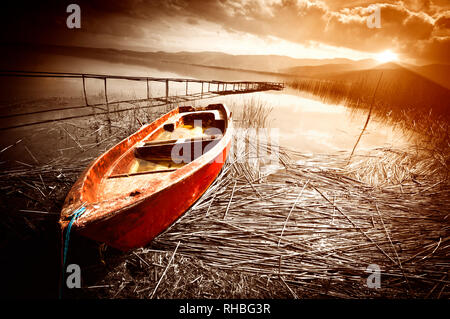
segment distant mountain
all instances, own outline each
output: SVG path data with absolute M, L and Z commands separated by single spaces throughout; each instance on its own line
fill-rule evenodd
M 233 55 L 215 52 L 181 52 L 173 53 L 157 52 L 159 58 L 173 62 L 173 61 L 206 66 L 223 67 L 228 68 L 257 71 L 270 72 L 285 73 L 284 70 L 296 66 L 314 66 L 328 64 L 329 65 L 348 62 L 352 60 L 346 59 L 298 59 L 286 56 L 272 55 Z
M 336 79 L 350 81 L 365 77 L 372 73 L 377 73 L 373 70 L 385 70 L 384 78 L 390 78 L 391 81 L 403 81 L 406 79 L 413 78 L 414 73 L 420 81 L 426 79 L 436 84 L 445 88 L 450 89 L 450 65 L 435 64 L 420 66 L 411 65 L 403 63 L 390 63 L 380 64 L 376 61 L 371 59 L 348 62 L 346 63 L 326 64 L 315 66 L 298 66 L 289 68 L 282 70 L 282 73 L 295 75 L 301 77 L 308 77 L 322 79 Z
M 373 73 L 373 70 L 386 70 L 384 78 L 405 83 L 406 79 L 414 78 L 413 73 L 420 82 L 424 79 L 446 89 L 450 88 L 450 65 L 435 64 L 422 66 L 402 65 L 391 63 L 381 65 L 373 59 L 353 60 L 341 58 L 331 59 L 300 59 L 277 55 L 233 55 L 220 52 L 178 52 L 172 53 L 160 51 L 156 52 L 148 52 L 102 48 L 75 47 L 46 45 L 16 44 L 2 44 L 0 49 L 0 69 L 20 69 L 29 65 L 33 61 L 35 53 L 46 54 L 53 54 L 94 59 L 118 63 L 125 63 L 148 66 L 154 63 L 168 62 L 189 65 L 196 65 L 226 69 L 264 72 L 308 78 L 350 80 L 362 78 Z
M 3 44 L 1 54 L 5 55 L 5 48 L 13 57 L 16 51 L 28 52 L 31 55 L 36 52 L 99 59 L 112 62 L 129 63 L 148 64 L 155 61 L 180 63 L 187 64 L 234 69 L 253 71 L 277 73 L 284 73 L 291 68 L 302 66 L 313 66 L 343 64 L 350 64 L 354 62 L 353 60 L 341 58 L 331 59 L 299 59 L 286 56 L 274 55 L 233 55 L 220 52 L 178 52 L 172 53 L 160 51 L 156 52 L 148 52 L 102 48 L 74 47 L 47 45 L 15 44 Z
M 423 66 L 413 67 L 412 70 L 422 76 L 443 86 L 450 89 L 450 65 L 436 64 L 432 64 Z
M 366 59 L 357 61 L 348 60 L 343 63 L 331 63 L 333 64 L 325 63 L 320 65 L 306 66 L 297 66 L 284 69 L 281 70 L 281 73 L 294 75 L 302 77 L 306 77 L 321 78 L 347 71 L 367 69 L 376 66 L 377 62 L 372 59 Z
M 442 89 L 448 90 L 449 86 L 450 65 L 439 65 L 415 66 L 390 62 L 391 63 L 380 64 L 375 67 L 357 70 L 353 70 L 344 72 L 337 72 L 324 77 L 322 78 L 329 79 L 351 81 L 355 81 L 363 78 L 373 80 L 379 75 L 381 70 L 383 73 L 383 81 L 393 83 L 408 83 L 414 86 L 414 82 L 429 87 L 436 87 Z
M 431 68 L 415 67 L 393 63 L 386 63 L 369 69 L 344 72 L 326 77 L 329 80 L 335 80 L 345 82 L 353 82 L 356 90 L 362 87 L 366 87 L 369 95 L 371 94 L 381 76 L 380 88 L 378 89 L 377 96 L 384 96 L 384 99 L 395 105 L 408 104 L 412 107 L 427 107 L 447 116 L 450 114 L 450 90 L 437 79 L 431 79 L 419 73 L 422 72 L 434 77 L 433 71 L 436 69 L 436 65 Z M 448 66 L 442 65 L 441 68 L 448 68 Z
M 312 66 L 298 66 L 282 69 L 280 73 L 295 75 L 301 77 L 324 78 L 341 78 L 343 79 L 348 77 L 352 78 L 360 73 L 349 74 L 346 72 L 357 71 L 361 71 L 373 69 L 395 70 L 406 69 L 417 74 L 446 88 L 450 89 L 450 65 L 438 64 L 433 64 L 421 66 L 410 65 L 403 63 L 399 64 L 395 63 L 388 63 L 382 64 L 372 59 L 363 59 L 365 60 L 354 61 L 350 60 L 345 63 L 324 64 Z
M 352 60 L 340 58 L 330 59 L 299 59 L 286 56 L 274 55 L 234 55 L 218 52 L 180 52 L 172 53 L 159 51 L 157 52 L 147 52 L 125 51 L 114 50 L 115 53 L 140 59 L 151 59 L 166 62 L 171 62 L 205 66 L 263 72 L 282 73 L 288 73 L 289 68 L 301 66 L 310 66 L 331 65 L 356 62 Z

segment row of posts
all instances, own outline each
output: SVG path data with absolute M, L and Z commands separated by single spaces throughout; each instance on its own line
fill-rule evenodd
M 211 92 L 211 83 L 217 84 L 217 92 L 227 92 L 228 85 L 232 85 L 232 91 L 242 91 L 257 90 L 265 87 L 267 85 L 264 83 L 251 83 L 247 82 L 237 83 L 232 83 L 218 82 L 216 83 L 212 82 L 208 82 L 208 88 L 207 93 Z M 104 82 L 105 106 L 106 104 L 107 118 L 109 123 L 111 122 L 110 117 L 110 113 L 108 97 L 107 90 L 107 77 L 102 78 Z M 85 77 L 83 74 L 82 78 L 83 88 L 84 97 L 86 106 L 89 106 L 87 98 L 86 89 L 86 84 Z M 169 100 L 169 79 L 165 79 L 165 96 L 167 103 Z M 149 78 L 146 79 L 147 95 L 147 99 L 150 99 L 150 91 Z M 189 80 L 186 80 L 186 96 L 190 95 L 189 94 Z M 202 80 L 201 85 L 201 97 L 204 93 L 204 83 Z M 93 105 L 93 111 L 96 115 L 96 109 Z
M 223 83 L 217 82 L 217 92 L 226 92 L 229 84 L 234 86 L 233 87 L 232 91 L 243 91 L 256 90 L 260 88 L 260 84 L 254 83 Z M 166 101 L 169 101 L 169 79 L 165 79 L 165 95 Z M 189 80 L 185 80 L 185 95 L 188 96 L 189 94 Z M 150 99 L 149 86 L 149 80 L 147 77 L 147 99 Z M 202 80 L 201 85 L 201 97 L 204 93 L 204 83 Z M 211 83 L 215 82 L 207 82 L 208 86 L 207 93 L 211 92 Z M 237 85 L 237 90 L 236 88 Z

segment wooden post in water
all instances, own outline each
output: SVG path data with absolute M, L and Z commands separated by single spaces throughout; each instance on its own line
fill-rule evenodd
M 86 106 L 89 106 L 87 98 L 86 89 L 85 77 L 83 73 L 82 77 L 82 81 L 83 89 L 84 98 Z M 96 112 L 96 109 L 93 105 L 92 108 L 92 110 L 94 115 L 95 123 L 97 118 Z M 98 130 L 94 130 L 96 131 L 96 141 L 98 144 L 99 138 L 98 134 Z
M 186 97 L 188 94 L 188 80 L 186 80 Z
M 83 90 L 84 98 L 86 106 L 89 106 L 87 98 L 86 90 L 85 79 L 84 73 L 82 76 L 82 80 Z M 96 112 L 94 106 L 93 109 L 94 113 Z
M 149 89 L 149 80 L 147 77 L 146 81 L 147 91 L 147 100 L 151 99 L 150 98 Z
M 166 101 L 168 104 L 169 94 L 169 80 L 167 79 L 165 80 L 166 84 Z
M 201 96 L 203 96 L 203 80 L 201 83 Z
M 110 134 L 111 132 L 111 124 L 110 113 L 108 101 L 107 90 L 107 77 L 104 77 L 104 82 L 105 98 L 105 102 L 107 110 L 107 119 L 109 131 Z

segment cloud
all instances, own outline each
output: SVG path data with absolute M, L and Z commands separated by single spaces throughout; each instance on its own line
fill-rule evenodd
M 444 37 L 440 38 L 436 37 L 429 40 L 418 43 L 415 47 L 417 54 L 423 58 L 424 60 L 436 62 L 441 62 L 448 63 L 450 54 L 450 37 Z
M 188 17 L 186 20 L 187 23 L 193 25 L 197 25 L 199 24 L 198 20 L 194 19 L 195 18 Z
M 82 35 L 98 37 L 104 35 L 114 39 L 119 46 L 123 39 L 134 39 L 143 41 L 157 31 L 163 37 L 164 33 L 175 28 L 201 27 L 213 24 L 229 33 L 247 33 L 262 39 L 275 38 L 307 46 L 311 43 L 316 43 L 366 52 L 377 52 L 387 49 L 394 50 L 401 54 L 447 62 L 449 56 L 448 45 L 450 38 L 449 26 L 450 22 L 450 3 L 446 0 L 378 1 L 368 0 L 249 0 L 148 0 L 77 0 L 82 10 L 82 28 L 77 34 L 78 39 Z M 52 39 L 59 38 L 67 41 L 73 34 L 64 29 L 65 15 L 64 5 L 70 1 L 56 1 L 59 5 L 33 5 L 21 24 L 12 18 L 16 12 L 20 16 L 22 4 L 17 6 L 17 10 L 7 18 L 8 23 L 17 27 L 9 38 L 49 39 L 49 35 L 53 33 Z M 368 28 L 366 22 L 368 17 L 373 11 L 374 4 L 381 10 L 381 28 Z M 185 38 L 189 30 L 183 30 Z
M 263 38 L 271 36 L 285 40 L 306 45 L 312 41 L 334 46 L 344 47 L 367 52 L 376 52 L 388 49 L 392 49 L 404 54 L 409 54 L 417 52 L 416 57 L 421 58 L 420 53 L 436 50 L 446 50 L 448 39 L 442 37 L 448 30 L 449 17 L 445 5 L 439 6 L 436 2 L 428 1 L 387 1 L 379 4 L 373 1 L 346 1 L 347 5 L 329 1 L 298 0 L 262 1 L 251 0 L 243 1 L 224 0 L 218 1 L 209 1 L 191 0 L 189 1 L 165 1 L 165 7 L 173 15 L 182 15 L 198 21 L 202 20 L 221 25 L 225 30 L 249 33 Z M 375 4 L 381 11 L 381 28 L 368 28 L 366 23 L 368 17 L 372 12 Z M 441 57 L 450 52 L 446 51 L 425 55 L 429 57 Z M 151 15 L 164 15 L 166 12 L 154 11 Z M 428 44 L 432 45 L 429 50 L 422 49 Z

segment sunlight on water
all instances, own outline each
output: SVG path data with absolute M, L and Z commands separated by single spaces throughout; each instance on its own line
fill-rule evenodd
M 279 129 L 281 145 L 304 153 L 322 153 L 340 151 L 351 151 L 366 121 L 367 111 L 357 112 L 341 105 L 330 105 L 303 95 L 298 91 L 287 88 L 282 92 L 273 91 L 222 96 L 183 103 L 181 105 L 203 106 L 213 103 L 225 103 L 234 110 L 239 110 L 245 103 L 256 102 L 273 109 L 269 117 L 270 127 Z M 96 73 L 178 78 L 192 78 L 204 80 L 221 80 L 280 81 L 287 80 L 269 75 L 233 70 L 223 70 L 179 64 L 164 63 L 160 61 L 150 61 L 148 66 L 109 62 L 80 58 L 60 56 L 52 56 L 49 65 L 42 64 L 41 68 L 55 71 Z M 358 146 L 358 152 L 380 147 L 403 147 L 413 144 L 402 130 L 384 123 L 372 117 L 364 135 Z M 14 92 L 15 96 L 22 95 L 32 100 L 41 96 L 81 97 L 81 82 L 70 79 L 59 81 L 52 79 L 39 80 L 27 79 L 29 85 L 14 85 L 24 92 Z M 132 83 L 121 80 L 109 80 L 108 85 L 108 94 L 111 102 L 118 98 L 147 98 L 147 89 L 145 81 Z M 87 79 L 87 95 L 90 103 L 101 102 L 105 99 L 103 81 L 96 79 Z M 165 82 L 150 82 L 149 97 L 165 96 Z M 184 95 L 186 91 L 186 83 L 172 82 L 169 89 L 169 95 Z M 188 89 L 190 94 L 202 92 L 201 83 L 190 83 Z M 202 89 L 207 90 L 206 86 Z
M 308 153 L 325 153 L 341 151 L 351 151 L 367 119 L 367 112 L 356 112 L 342 105 L 334 105 L 303 97 L 292 91 L 286 90 L 282 92 L 263 92 L 214 98 L 203 101 L 197 101 L 197 105 L 220 102 L 225 103 L 236 111 L 245 103 L 250 101 L 260 103 L 273 109 L 269 116 L 270 127 L 279 129 L 281 145 L 297 151 Z M 385 124 L 372 117 L 365 132 L 358 145 L 358 152 L 364 152 L 375 148 L 396 146 L 398 149 L 412 144 L 401 129 Z
M 349 109 L 341 105 L 324 104 L 322 102 L 287 94 L 271 94 L 265 98 L 276 105 L 273 114 L 273 126 L 281 129 L 281 144 L 292 147 L 298 150 L 317 153 L 332 151 L 351 151 L 367 120 L 367 113 L 351 114 Z M 409 143 L 401 131 L 377 121 L 372 118 L 358 146 L 358 150 L 365 150 L 377 147 L 389 147 L 393 145 L 397 147 L 405 146 Z

